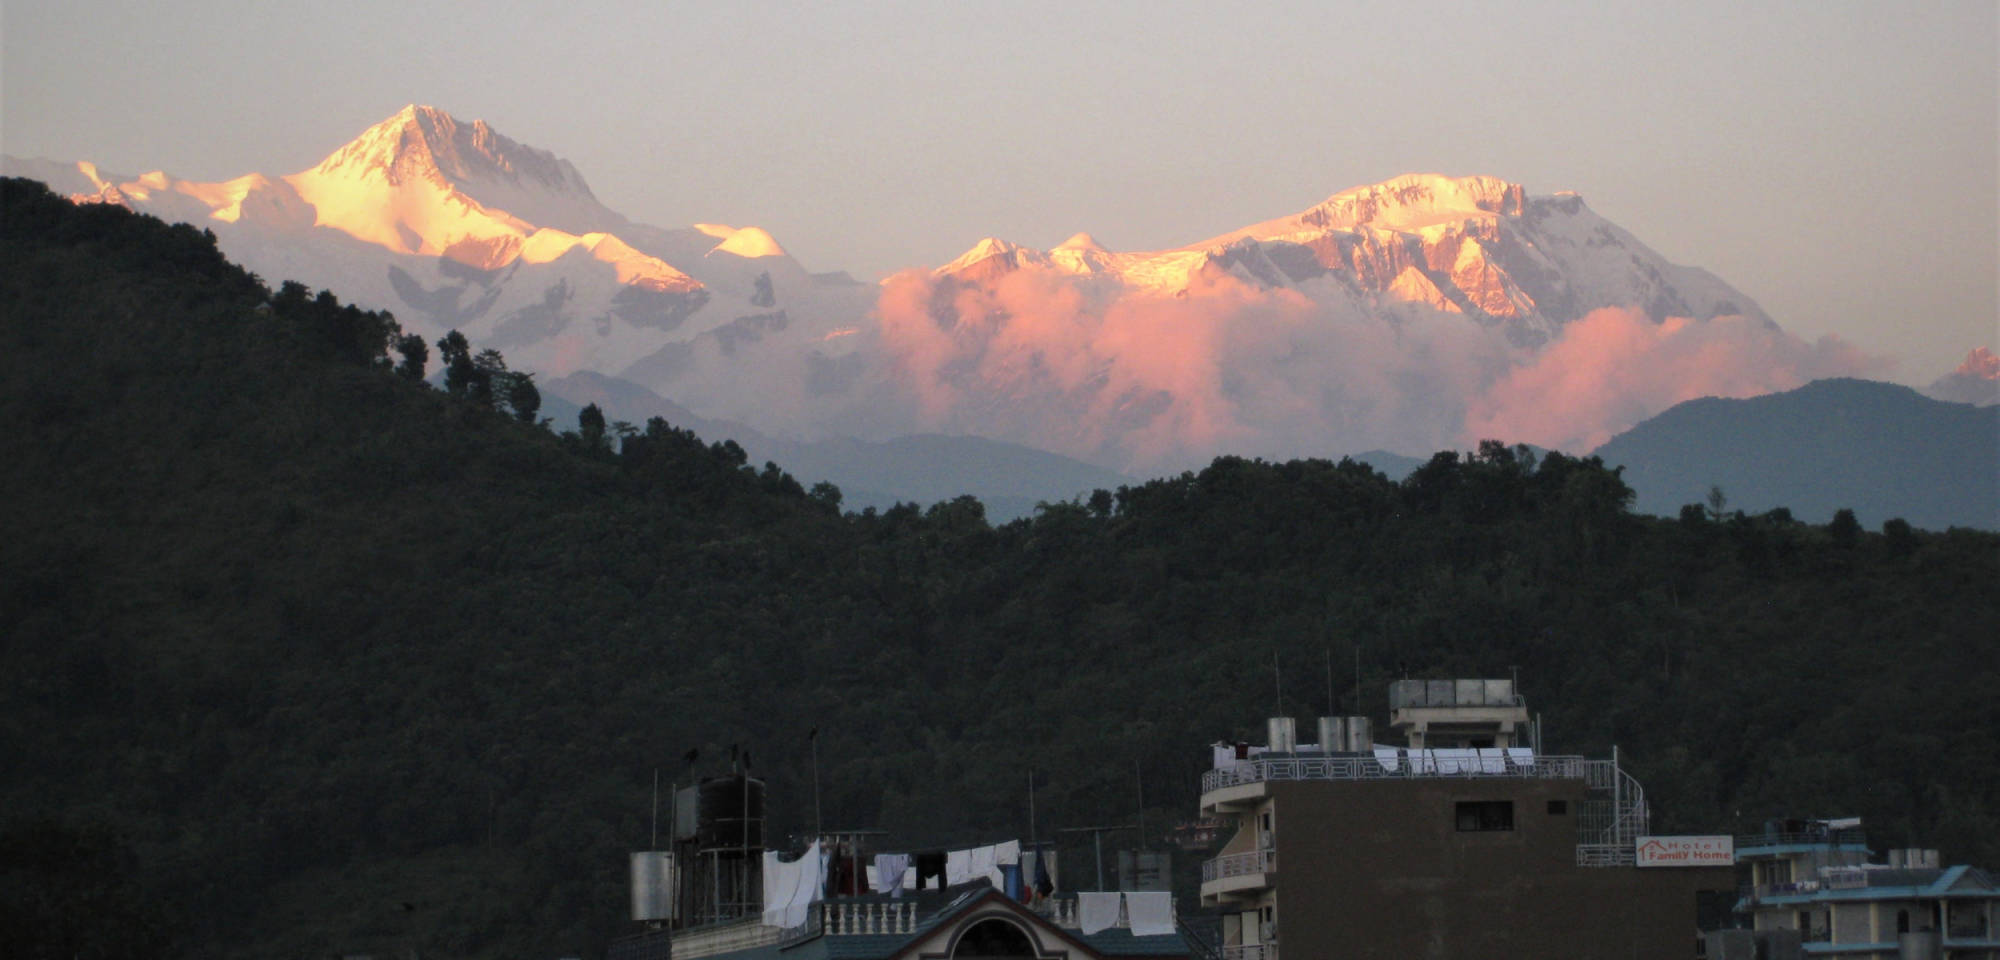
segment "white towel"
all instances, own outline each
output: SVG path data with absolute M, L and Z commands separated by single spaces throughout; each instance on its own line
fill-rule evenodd
M 999 866 L 1020 863 L 1020 845 L 1017 839 L 992 846 L 992 865 L 987 874 L 989 880 L 996 889 L 1005 890 L 1004 874 Z
M 1128 892 L 1124 894 L 1127 915 L 1132 936 L 1149 936 L 1170 934 L 1174 932 L 1171 892 Z
M 1396 772 L 1399 766 L 1398 750 L 1394 748 L 1374 747 L 1373 752 L 1376 759 L 1385 772 Z
M 821 899 L 825 883 L 825 863 L 819 842 L 815 841 L 799 859 L 787 862 L 780 860 L 776 852 L 766 851 L 763 855 L 763 925 L 792 929 L 806 924 L 811 903 Z
M 964 883 L 973 879 L 972 864 L 972 850 L 948 850 L 945 871 L 945 883 L 947 887 Z
M 1524 747 L 1509 747 L 1504 750 L 1510 762 L 1518 766 L 1533 766 L 1534 762 L 1533 749 Z
M 1085 935 L 1093 934 L 1117 925 L 1121 898 L 1121 894 L 1116 892 L 1085 892 L 1078 894 L 1078 918 L 1080 932 Z
M 903 878 L 910 864 L 910 856 L 906 853 L 882 853 L 875 856 L 875 862 L 871 868 L 870 888 L 877 893 L 889 893 L 893 896 L 899 896 L 903 888 Z

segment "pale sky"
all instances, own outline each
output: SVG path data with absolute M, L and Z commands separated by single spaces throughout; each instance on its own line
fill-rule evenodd
M 1927 384 L 1979 344 L 2000 348 L 2000 29 L 1993 0 L 1939 3 L 1363 3 L 951 3 L 381 2 L 6 0 L 0 50 L 0 150 L 200 180 L 301 170 L 408 102 L 428 103 L 573 161 L 604 203 L 637 220 L 669 227 L 701 221 L 764 226 L 812 270 L 846 269 L 863 278 L 947 261 L 987 234 L 1046 248 L 1083 229 L 1114 249 L 1169 248 L 1306 207 L 1339 190 L 1409 172 L 1500 175 L 1539 193 L 1568 190 L 1675 261 L 1706 267 L 1755 299 L 1785 328 L 1808 339 L 1829 333 L 1901 362 L 1894 379 Z

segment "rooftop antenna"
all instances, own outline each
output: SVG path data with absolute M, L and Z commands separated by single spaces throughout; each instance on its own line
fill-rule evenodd
M 1363 712 L 1361 692 L 1362 687 L 1361 666 L 1361 647 L 1357 642 L 1354 646 L 1354 666 L 1355 692 L 1354 709 L 1357 714 Z
M 659 794 L 658 785 L 658 769 L 656 765 L 653 769 L 652 784 L 651 827 L 651 840 L 648 850 L 658 850 L 657 837 L 657 819 Z
M 1333 691 L 1333 670 L 1331 664 L 1331 651 L 1330 646 L 1325 649 L 1328 707 L 1325 716 L 1337 716 L 1338 712 Z M 1324 744 L 1323 748 L 1331 749 Z
M 811 746 L 815 821 L 815 832 L 816 838 L 823 834 L 823 822 L 821 816 L 821 809 L 819 779 L 819 767 L 817 753 L 817 725 L 809 730 L 808 739 Z
M 1138 851 L 1143 852 L 1146 848 L 1146 836 L 1144 828 L 1144 804 L 1143 781 L 1140 769 L 1140 761 L 1135 756 L 1134 761 L 1135 787 L 1137 792 L 1138 810 L 1137 822 L 1138 842 Z
M 1282 695 L 1282 677 L 1279 665 L 1278 652 L 1273 650 L 1273 664 L 1276 693 L 1276 708 L 1273 714 L 1274 717 L 1283 716 Z

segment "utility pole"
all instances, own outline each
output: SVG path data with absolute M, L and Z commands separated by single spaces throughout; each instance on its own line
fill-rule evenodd
M 1131 825 L 1111 825 L 1060 829 L 1058 833 L 1088 833 L 1092 835 L 1096 858 L 1096 890 L 1105 891 L 1101 838 L 1104 833 L 1122 830 L 1133 829 Z

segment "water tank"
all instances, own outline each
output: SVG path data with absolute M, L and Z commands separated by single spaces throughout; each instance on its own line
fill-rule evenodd
M 1347 730 L 1344 718 L 1336 717 L 1319 717 L 1317 721 L 1318 733 L 1318 743 L 1323 751 L 1329 753 L 1342 752 L 1348 750 Z
M 717 851 L 725 857 L 732 850 L 746 850 L 751 857 L 760 854 L 764 844 L 764 781 L 738 774 L 711 778 L 702 781 L 697 790 L 694 805 L 694 839 L 700 849 Z
M 1371 750 L 1373 745 L 1372 730 L 1372 720 L 1366 716 L 1345 717 L 1346 748 L 1347 752 L 1365 753 Z
M 674 920 L 674 893 L 675 877 L 672 852 L 663 851 L 648 851 L 630 853 L 632 920 L 639 922 Z
M 1267 748 L 1270 752 L 1283 753 L 1294 753 L 1296 746 L 1296 724 L 1294 718 L 1286 717 L 1274 717 L 1267 720 Z

